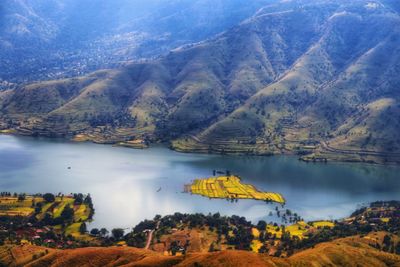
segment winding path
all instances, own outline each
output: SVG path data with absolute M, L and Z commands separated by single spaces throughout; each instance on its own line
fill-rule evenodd
M 158 227 L 159 229 L 160 221 L 157 221 L 156 228 L 150 231 L 147 238 L 145 249 L 148 250 L 150 248 L 151 242 L 153 238 L 153 235 L 156 229 L 157 231 Z

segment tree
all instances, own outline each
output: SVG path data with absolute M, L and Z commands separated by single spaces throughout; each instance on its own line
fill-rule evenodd
M 98 236 L 100 234 L 100 230 L 96 228 L 93 228 L 90 232 L 90 234 L 94 236 Z
M 265 231 L 266 229 L 267 224 L 264 220 L 260 220 L 257 225 L 257 229 L 261 231 Z
M 212 242 L 209 248 L 209 252 L 214 252 L 215 250 L 215 246 L 214 242 Z
M 70 207 L 70 205 L 66 205 L 61 214 L 61 216 L 64 220 L 68 221 L 72 221 L 74 217 L 74 212 L 73 208 Z
M 87 231 L 87 227 L 85 222 L 83 222 L 80 226 L 79 231 L 81 234 L 85 234 Z
M 383 250 L 385 251 L 389 251 L 389 250 L 391 243 L 391 237 L 389 235 L 385 235 L 383 240 L 384 248 Z
M 26 199 L 26 195 L 25 194 L 22 194 L 18 195 L 18 201 L 22 202 L 23 201 Z
M 83 198 L 83 194 L 74 194 L 74 203 L 75 205 L 79 205 L 83 204 L 84 200 Z M 89 198 L 91 202 L 90 195 L 89 197 Z
M 50 214 L 46 212 L 43 218 L 42 222 L 47 225 L 51 225 L 53 221 L 53 219 L 51 215 L 52 214 Z
M 100 231 L 100 235 L 103 237 L 107 236 L 109 232 L 106 228 L 101 228 Z
M 85 198 L 83 202 L 86 204 L 91 205 L 92 205 L 92 199 L 89 193 Z
M 54 195 L 50 193 L 47 193 L 43 195 L 43 198 L 46 202 L 51 203 L 55 201 L 55 197 Z
M 124 230 L 120 228 L 114 228 L 112 231 L 112 235 L 116 240 L 120 240 L 124 235 Z

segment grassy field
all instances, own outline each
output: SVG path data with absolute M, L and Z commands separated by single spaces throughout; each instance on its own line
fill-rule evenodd
M 253 199 L 258 200 L 271 201 L 279 203 L 285 203 L 285 200 L 281 194 L 272 192 L 261 192 L 257 190 L 254 186 L 247 184 L 241 183 L 240 177 L 234 176 L 219 176 L 221 177 L 216 177 L 204 179 L 196 179 L 190 187 L 189 191 L 194 194 L 202 195 L 203 196 L 213 198 L 240 199 Z

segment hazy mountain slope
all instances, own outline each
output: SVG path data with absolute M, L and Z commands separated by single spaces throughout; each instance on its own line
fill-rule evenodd
M 81 78 L 29 85 L 0 95 L 0 105 L 4 123 L 22 133 L 64 136 L 84 135 L 97 142 L 114 142 L 137 138 L 152 141 L 172 141 L 173 148 L 182 151 L 265 154 L 278 153 L 298 153 L 308 160 L 330 159 L 399 162 L 400 141 L 396 134 L 399 130 L 399 42 L 400 16 L 392 7 L 377 1 L 321 1 L 314 2 L 292 1 L 265 6 L 252 17 L 226 32 L 204 42 L 179 48 L 156 60 L 130 64 L 114 71 L 102 71 Z
M 210 141 L 215 140 L 224 135 L 230 125 L 236 129 L 236 125 L 243 125 L 243 131 L 234 130 L 236 136 L 229 135 L 233 138 L 243 138 L 249 140 L 251 136 L 256 136 L 263 133 L 262 124 L 265 124 L 264 132 L 278 132 L 277 128 L 281 128 L 281 122 L 286 119 L 293 123 L 305 108 L 314 102 L 317 96 L 327 101 L 337 101 L 337 97 L 321 94 L 321 87 L 332 80 L 352 62 L 386 38 L 393 38 L 392 34 L 399 22 L 398 17 L 391 14 L 380 15 L 367 12 L 360 17 L 360 14 L 348 13 L 339 10 L 328 19 L 325 33 L 318 41 L 314 43 L 306 53 L 300 57 L 287 73 L 276 82 L 270 85 L 254 96 L 242 107 L 237 110 L 224 120 L 219 122 L 201 136 L 203 140 Z M 332 109 L 346 116 L 341 109 L 328 105 Z M 328 129 L 326 125 L 317 125 L 315 130 Z M 337 93 L 335 85 L 332 90 Z M 378 68 L 371 64 L 370 68 Z M 324 133 L 319 132 L 315 134 L 323 135 Z M 332 118 L 339 119 L 338 115 Z M 318 112 L 314 108 L 314 114 Z M 389 87 L 391 91 L 394 87 Z M 267 115 L 268 120 L 264 120 Z
M 291 150 L 299 148 L 301 144 L 315 143 L 314 141 L 331 139 L 342 133 L 339 129 L 346 128 L 343 124 L 351 115 L 355 121 L 365 120 L 362 125 L 376 125 L 356 134 L 349 134 L 353 137 L 346 141 L 348 146 L 354 149 L 364 148 L 367 138 L 371 150 L 380 151 L 399 151 L 400 143 L 395 133 L 399 131 L 397 102 L 398 96 L 398 67 L 399 45 L 398 33 L 399 17 L 389 9 L 381 7 L 374 9 L 366 8 L 366 12 L 352 13 L 339 9 L 328 19 L 324 34 L 305 54 L 300 57 L 290 70 L 276 82 L 271 84 L 248 100 L 246 104 L 224 119 L 219 121 L 198 136 L 198 149 L 206 149 L 200 143 L 208 144 L 207 150 L 228 151 L 237 143 L 253 144 L 250 148 L 242 145 L 242 152 L 267 153 L 272 150 Z M 380 109 L 366 119 L 364 114 L 354 112 L 358 109 L 369 108 Z M 382 112 L 391 105 L 393 109 L 386 113 Z M 347 128 L 356 131 L 356 127 L 347 125 Z M 391 99 L 379 102 L 381 97 Z M 186 145 L 178 143 L 178 148 Z M 363 8 L 362 1 L 358 9 Z
M 36 81 L 77 76 L 100 69 L 117 66 L 121 61 L 158 56 L 175 47 L 188 43 L 199 41 L 225 30 L 251 15 L 260 7 L 275 0 L 258 0 L 249 2 L 242 0 L 172 0 L 124 0 L 108 1 L 104 0 L 90 1 L 68 0 L 9 0 L 0 3 L 0 65 L 0 89 L 14 87 L 18 84 Z
M 298 11 L 287 17 L 277 13 L 265 14 L 244 23 L 213 40 L 190 47 L 176 50 L 158 61 L 132 65 L 99 78 L 93 83 L 77 83 L 75 79 L 32 85 L 15 90 L 15 94 L 5 105 L 4 112 L 13 117 L 25 113 L 36 113 L 26 102 L 36 103 L 35 97 L 48 97 L 49 86 L 76 88 L 80 93 L 65 104 L 63 99 L 45 102 L 40 99 L 41 109 L 48 113 L 43 119 L 53 122 L 70 122 L 71 126 L 75 123 L 83 123 L 99 119 L 98 126 L 108 123 L 101 120 L 115 117 L 117 113 L 130 114 L 139 128 L 148 127 L 154 130 L 157 123 L 161 138 L 177 136 L 204 127 L 238 107 L 259 89 L 272 81 L 294 62 L 298 56 L 304 53 L 311 44 L 313 39 L 318 33 L 323 17 L 315 17 L 316 13 L 325 13 L 317 8 L 307 13 Z M 294 34 L 289 36 L 283 35 L 289 26 Z M 91 75 L 80 80 L 92 82 Z M 61 105 L 51 105 L 52 101 Z M 50 99 L 59 95 L 53 94 Z M 263 26 L 269 24 L 268 28 Z
M 400 80 L 397 74 L 400 68 L 399 32 L 395 31 L 388 37 L 380 42 L 365 53 L 353 64 L 349 66 L 335 82 L 324 89 L 324 98 L 317 101 L 316 105 L 319 109 L 321 114 L 325 115 L 325 120 L 335 132 L 332 134 L 336 137 L 332 142 L 336 146 L 344 148 L 360 147 L 367 150 L 390 151 L 399 151 L 400 145 L 397 133 L 400 128 L 399 122 L 396 118 L 399 113 Z M 317 114 L 315 109 L 309 112 Z

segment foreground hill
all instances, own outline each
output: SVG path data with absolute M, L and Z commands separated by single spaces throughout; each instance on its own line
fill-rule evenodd
M 117 70 L 101 71 L 79 78 L 33 84 L 13 90 L 0 92 L 1 128 L 14 130 L 20 134 L 54 136 L 61 136 L 104 143 L 115 143 L 134 140 L 171 142 L 173 148 L 180 151 L 259 154 L 295 153 L 310 161 L 340 160 L 391 163 L 400 163 L 400 120 L 399 67 L 400 57 L 400 18 L 396 1 L 322 1 L 287 1 L 266 6 L 246 21 L 211 40 L 180 48 L 157 60 L 131 64 Z
M 153 220 L 144 220 L 135 226 L 130 233 L 125 233 L 123 229 L 113 229 L 110 236 L 106 228 L 92 229 L 89 236 L 85 227 L 79 229 L 80 234 L 59 233 L 60 228 L 48 213 L 49 219 L 36 222 L 29 217 L 13 216 L 9 211 L 7 216 L 0 216 L 0 266 L 400 266 L 399 201 L 378 201 L 357 210 L 348 218 L 338 221 L 323 221 L 305 222 L 295 213 L 288 210 L 284 212 L 276 208 L 276 212 L 285 224 L 269 223 L 260 220 L 256 226 L 243 217 L 235 216 L 222 216 L 218 213 L 206 215 L 177 213 L 165 216 L 156 215 Z
M 43 248 L 31 246 L 7 247 L 2 247 L 0 257 L 1 262 L 9 266 L 15 266 L 22 263 L 26 266 L 56 266 L 60 267 L 65 266 L 211 266 L 312 266 L 400 266 L 400 256 L 380 251 L 373 247 L 381 241 L 375 239 L 371 236 L 362 237 L 356 236 L 319 244 L 315 248 L 306 250 L 296 254 L 286 259 L 275 258 L 249 252 L 241 251 L 228 251 L 209 253 L 195 253 L 184 256 L 164 256 L 148 250 L 123 247 L 93 248 L 87 248 L 73 249 L 60 251 L 51 249 L 46 251 Z M 23 255 L 17 263 L 13 255 Z

